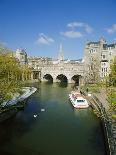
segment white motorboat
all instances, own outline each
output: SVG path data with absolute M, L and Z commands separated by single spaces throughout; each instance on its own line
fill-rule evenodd
M 88 108 L 89 106 L 88 102 L 87 101 L 81 94 L 79 91 L 73 91 L 69 94 L 69 98 L 74 108 L 80 108 L 78 109 L 84 108 Z

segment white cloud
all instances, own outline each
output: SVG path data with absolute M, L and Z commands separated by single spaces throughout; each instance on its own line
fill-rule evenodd
M 114 24 L 109 28 L 104 29 L 108 32 L 107 33 L 113 34 L 112 33 L 116 32 L 116 24 Z
M 64 32 L 60 32 L 60 34 L 66 37 L 71 38 L 80 38 L 87 34 L 93 33 L 92 32 L 93 30 L 94 29 L 87 24 L 82 22 L 72 22 L 67 24 L 68 30 Z
M 87 24 L 85 26 L 85 31 L 88 33 L 92 33 L 93 32 L 93 28 L 91 27 Z
M 44 33 L 40 33 L 39 36 L 39 37 L 36 42 L 36 44 L 43 45 L 41 44 L 45 45 L 49 45 L 54 42 L 54 39 L 45 35 Z
M 61 32 L 61 36 L 62 35 L 69 38 L 81 38 L 83 36 L 81 32 L 75 31 L 67 31 L 65 32 Z
M 87 33 L 92 33 L 93 30 L 94 29 L 87 24 L 82 22 L 71 22 L 73 23 L 69 23 L 68 22 L 67 27 L 74 29 L 75 28 L 79 28 L 79 27 L 84 29 Z
M 71 22 L 73 23 L 68 23 L 67 26 L 68 27 L 72 28 L 77 27 L 83 27 L 83 23 L 81 22 Z

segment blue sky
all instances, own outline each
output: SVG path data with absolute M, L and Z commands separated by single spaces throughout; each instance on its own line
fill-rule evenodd
M 45 56 L 55 58 L 57 58 L 60 43 L 62 43 L 64 50 L 65 58 L 74 59 L 78 59 L 83 57 L 84 53 L 84 48 L 86 41 L 97 41 L 101 36 L 105 37 L 108 43 L 116 41 L 116 0 L 0 0 L 0 42 L 4 44 L 8 47 L 14 50 L 18 48 L 26 48 L 28 55 L 35 56 Z

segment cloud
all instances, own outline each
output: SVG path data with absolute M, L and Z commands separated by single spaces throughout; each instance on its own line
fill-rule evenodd
M 87 23 L 79 22 L 72 22 L 67 24 L 68 30 L 64 32 L 60 32 L 60 34 L 66 37 L 71 38 L 80 38 L 87 34 L 88 34 L 92 33 L 93 29 L 93 28 L 88 25 Z
M 72 28 L 77 27 L 82 27 L 83 25 L 83 23 L 81 22 L 71 22 L 73 23 L 68 23 L 67 26 L 68 27 Z
M 36 42 L 36 44 L 41 45 L 49 45 L 54 42 L 54 39 L 45 35 L 44 33 L 41 33 L 40 32 L 39 37 Z
M 71 22 L 73 23 L 69 23 L 68 22 L 67 27 L 74 29 L 75 28 L 79 28 L 79 27 L 84 29 L 87 33 L 92 33 L 93 30 L 94 29 L 87 24 L 82 22 Z
M 85 27 L 85 31 L 88 33 L 92 33 L 93 32 L 93 28 L 86 24 Z
M 114 24 L 109 28 L 104 29 L 108 32 L 106 33 L 112 34 L 116 32 L 116 24 Z
M 81 32 L 75 31 L 67 31 L 65 32 L 61 32 L 61 36 L 62 35 L 69 38 L 81 38 L 83 36 Z

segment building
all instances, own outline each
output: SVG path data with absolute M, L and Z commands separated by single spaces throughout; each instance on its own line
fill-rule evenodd
M 95 71 L 99 72 L 100 78 L 103 79 L 110 74 L 110 66 L 113 61 L 113 60 L 116 55 L 116 43 L 108 44 L 107 43 L 105 39 L 101 38 L 99 41 L 95 42 L 87 42 L 85 47 L 84 56 L 85 71 L 86 73 L 84 74 L 91 73 L 91 70 L 94 69 L 94 71 Z M 92 68 L 93 67 L 92 64 L 96 65 L 95 66 L 95 68 Z
M 26 49 L 17 49 L 15 55 L 16 59 L 20 62 L 21 65 L 25 65 L 28 64 L 27 55 L 26 51 L 24 50 Z
M 40 70 L 44 65 L 48 65 L 52 64 L 52 58 L 44 57 L 28 57 L 28 66 L 33 69 L 34 69 L 38 70 L 36 69 Z
M 110 73 L 110 66 L 113 61 L 113 60 L 116 55 L 116 43 L 108 44 L 107 43 L 105 39 L 101 38 L 99 41 L 95 42 L 87 42 L 85 48 L 84 53 L 84 57 L 83 59 L 75 60 L 64 59 L 64 51 L 62 45 L 60 45 L 60 48 L 58 58 L 55 60 L 51 59 L 53 58 L 43 57 L 27 57 L 25 50 L 21 49 L 17 49 L 16 53 L 16 57 L 20 64 L 25 65 L 27 64 L 30 69 L 31 67 L 32 78 L 30 79 L 38 79 L 42 81 L 43 80 L 44 81 L 46 77 L 47 79 L 51 76 L 52 77 L 54 82 L 58 80 L 59 76 L 61 77 L 65 76 L 70 83 L 74 81 L 75 80 L 79 82 L 77 83 L 84 83 L 90 81 L 93 83 L 95 82 L 97 78 L 101 79 L 105 79 Z

